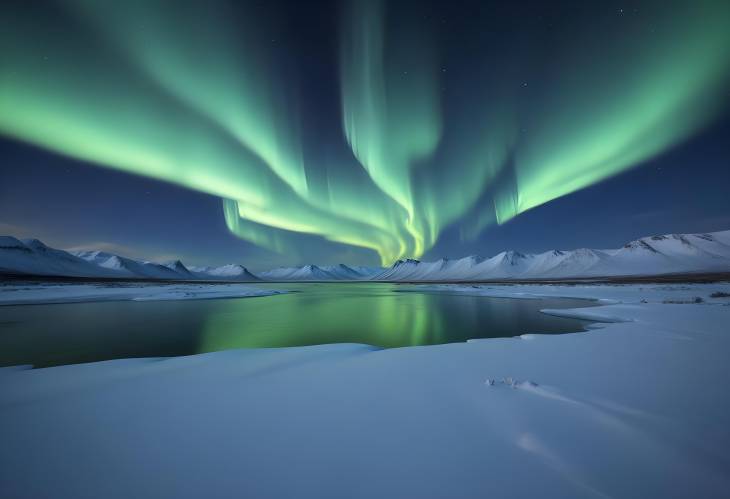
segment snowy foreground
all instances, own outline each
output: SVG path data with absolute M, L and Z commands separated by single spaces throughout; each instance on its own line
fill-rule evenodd
M 131 300 L 136 301 L 148 301 L 235 298 L 266 296 L 280 293 L 283 291 L 269 290 L 236 284 L 166 284 L 156 285 L 140 283 L 97 283 L 93 284 L 29 283 L 21 284 L 9 283 L 0 285 L 0 305 L 14 305 L 52 303 L 64 303 Z
M 730 486 L 730 361 L 730 298 L 710 298 L 711 292 L 730 292 L 730 284 L 673 286 L 437 286 L 435 291 L 518 297 L 546 296 L 589 297 L 604 300 L 600 307 L 550 313 L 610 321 L 583 333 L 482 340 L 467 343 L 382 350 L 362 345 L 331 345 L 297 348 L 229 351 L 171 359 L 120 360 L 34 370 L 19 368 L 0 369 L 0 496 L 16 498 L 197 498 L 201 497 L 300 498 L 415 498 L 726 497 Z M 690 302 L 699 296 L 704 302 L 667 304 L 663 301 Z

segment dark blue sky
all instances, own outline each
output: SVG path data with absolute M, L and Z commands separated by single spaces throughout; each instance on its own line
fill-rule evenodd
M 603 102 L 615 97 L 624 107 L 635 90 L 616 73 L 601 81 L 606 64 L 636 78 L 644 100 L 664 103 L 673 88 L 645 88 L 655 76 L 642 65 L 644 53 L 663 55 L 673 52 L 657 41 L 655 29 L 663 15 L 666 27 L 682 26 L 682 16 L 669 14 L 658 2 L 554 2 L 411 1 L 389 2 L 384 27 L 387 56 L 396 53 L 385 72 L 391 80 L 407 76 L 410 63 L 428 49 L 437 61 L 438 89 L 444 131 L 433 164 L 417 164 L 423 205 L 433 185 L 467 187 L 475 172 L 457 170 L 469 162 L 468 148 L 480 150 L 479 141 L 509 130 L 511 115 L 519 122 L 511 154 L 539 151 L 557 152 L 549 163 L 559 170 L 563 159 L 573 159 L 572 143 L 582 130 L 551 130 L 553 117 L 564 109 L 554 103 L 568 103 L 566 123 L 584 123 L 588 127 L 616 110 Z M 192 265 L 240 263 L 257 270 L 279 265 L 344 263 L 374 265 L 380 261 L 374 252 L 298 233 L 285 254 L 268 251 L 233 236 L 225 225 L 221 197 L 157 180 L 105 168 L 29 144 L 45 142 L 32 125 L 20 129 L 28 144 L 9 138 L 14 123 L 0 120 L 0 233 L 40 239 L 55 247 L 102 249 L 137 258 L 160 260 L 179 258 Z M 505 249 L 530 252 L 581 247 L 613 248 L 643 235 L 730 230 L 730 117 L 727 90 L 712 101 L 718 115 L 676 144 L 679 134 L 663 133 L 696 115 L 675 115 L 650 129 L 649 134 L 668 137 L 669 148 L 624 172 L 521 213 L 504 225 L 488 224 L 475 240 L 463 241 L 460 235 L 466 219 L 494 209 L 492 186 L 485 182 L 482 198 L 450 226 L 443 227 L 436 244 L 423 255 L 423 260 L 479 254 L 487 257 Z M 307 179 L 323 197 L 329 195 L 331 169 L 350 169 L 339 189 L 355 194 L 366 177 L 344 135 L 340 81 L 341 1 L 297 2 L 228 2 L 235 27 L 253 12 L 278 35 L 254 40 L 261 59 L 268 58 L 276 85 L 301 121 L 285 113 L 284 127 L 299 128 Z M 102 100 L 98 110 L 83 99 L 87 84 L 91 98 L 109 90 L 93 78 L 107 74 L 131 88 L 141 81 L 150 94 L 163 93 L 129 63 L 118 50 L 90 52 L 94 64 L 87 67 L 74 51 L 98 41 L 101 48 L 114 44 L 56 2 L 12 2 L 7 5 L 44 37 L 61 45 L 70 35 L 78 44 L 58 50 L 73 62 L 60 68 L 72 75 L 91 76 L 56 96 L 54 80 L 50 80 L 49 102 L 61 106 L 47 111 L 49 116 L 85 126 L 97 119 L 102 130 L 118 130 L 115 115 L 127 117 L 125 105 L 169 103 L 170 96 L 152 98 L 140 90 Z M 154 109 L 147 116 L 153 135 L 175 137 L 174 116 L 189 116 L 175 108 L 169 116 Z M 38 53 L 11 42 L 0 46 L 21 68 L 29 61 L 46 61 L 45 48 Z M 621 145 L 625 121 L 612 121 L 601 129 L 608 143 Z M 395 131 L 406 143 L 419 121 L 403 111 Z M 584 76 L 592 83 L 562 101 L 555 97 Z M 503 119 L 490 122 L 485 134 L 474 120 L 484 108 Z M 83 140 L 55 129 L 48 132 L 73 141 L 76 156 L 83 157 Z M 185 15 L 207 4 L 190 1 L 175 27 L 186 32 Z M 87 113 L 77 121 L 66 113 L 67 97 Z M 212 136 L 221 132 L 207 117 L 194 125 Z M 249 38 L 239 47 L 226 49 L 234 60 L 249 49 Z M 408 30 L 414 28 L 423 45 L 407 45 Z M 503 117 L 498 110 L 503 98 L 516 101 Z M 533 129 L 542 132 L 540 146 L 530 151 Z M 125 137 L 100 135 L 122 149 Z M 669 75 L 682 85 L 682 68 L 673 68 Z M 574 148 L 590 157 L 595 143 Z M 597 61 L 594 57 L 605 45 L 616 46 Z M 0 103 L 12 104 L 11 94 L 0 94 Z M 140 151 L 151 144 L 140 142 L 128 148 Z M 576 61 L 586 64 L 585 74 L 576 70 Z M 640 141 L 622 144 L 641 151 Z M 501 170 L 509 181 L 512 165 Z M 166 18 L 164 8 L 149 10 Z M 631 108 L 626 119 L 640 119 Z M 185 139 L 195 143 L 195 135 L 182 133 Z M 200 36 L 215 38 L 215 28 Z M 487 146 L 480 161 L 494 152 Z M 639 114 L 642 101 L 632 101 Z M 682 8 L 693 13 L 691 1 Z M 400 99 L 409 100 L 408 87 Z M 556 149 L 547 137 L 561 144 Z M 121 34 L 129 32 L 121 21 Z M 409 112 L 418 116 L 418 105 Z

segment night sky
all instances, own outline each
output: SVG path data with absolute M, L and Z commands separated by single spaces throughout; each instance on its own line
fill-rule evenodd
M 0 233 L 41 239 L 57 247 L 103 249 L 133 257 L 160 260 L 179 258 L 190 264 L 242 263 L 255 270 L 281 265 L 311 263 L 388 264 L 405 257 L 428 259 L 494 254 L 507 248 L 527 252 L 580 247 L 611 248 L 642 235 L 675 232 L 702 232 L 730 229 L 730 94 L 730 4 L 723 1 L 663 2 L 276 2 L 203 2 L 60 0 L 51 2 L 5 1 L 0 19 Z

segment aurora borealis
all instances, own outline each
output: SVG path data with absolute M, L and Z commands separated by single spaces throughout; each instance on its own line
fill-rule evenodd
M 579 4 L 537 8 L 528 19 L 521 8 L 475 3 L 480 15 L 456 28 L 443 21 L 455 5 L 365 1 L 323 3 L 322 12 L 332 18 L 328 53 L 308 54 L 304 29 L 290 29 L 296 14 L 286 2 L 209 2 L 60 0 L 52 2 L 8 2 L 0 19 L 0 133 L 6 137 L 96 165 L 160 180 L 220 197 L 227 229 L 241 238 L 280 253 L 295 251 L 301 234 L 375 251 L 384 266 L 404 257 L 417 258 L 434 246 L 445 229 L 456 228 L 463 239 L 474 238 L 492 224 L 503 224 L 526 211 L 641 165 L 699 133 L 726 109 L 730 66 L 730 4 L 721 1 L 641 2 L 603 9 Z

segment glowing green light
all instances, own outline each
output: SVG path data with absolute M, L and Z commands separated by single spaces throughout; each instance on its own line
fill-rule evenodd
M 0 19 L 0 130 L 1 134 L 105 167 L 163 180 L 222 197 L 226 224 L 233 234 L 274 251 L 294 252 L 297 232 L 376 251 L 385 266 L 402 257 L 419 257 L 434 245 L 443 229 L 457 223 L 463 237 L 475 237 L 487 224 L 505 222 L 525 211 L 629 169 L 675 145 L 697 131 L 719 111 L 730 71 L 730 3 L 698 0 L 669 8 L 648 5 L 652 28 L 625 20 L 620 36 L 590 37 L 574 26 L 551 48 L 555 61 L 541 73 L 539 106 L 523 110 L 522 59 L 500 67 L 477 51 L 460 63 L 472 69 L 464 77 L 479 83 L 454 89 L 459 99 L 449 101 L 435 39 L 427 23 L 412 16 L 388 23 L 399 12 L 379 1 L 353 0 L 342 13 L 339 70 L 341 129 L 320 131 L 332 141 L 339 140 L 349 157 L 326 157 L 304 152 L 302 128 L 308 121 L 299 113 L 288 82 L 277 75 L 282 62 L 266 41 L 278 34 L 275 20 L 259 17 L 253 3 L 245 20 L 228 14 L 225 3 L 63 0 L 58 13 L 40 15 L 30 2 L 5 11 Z

